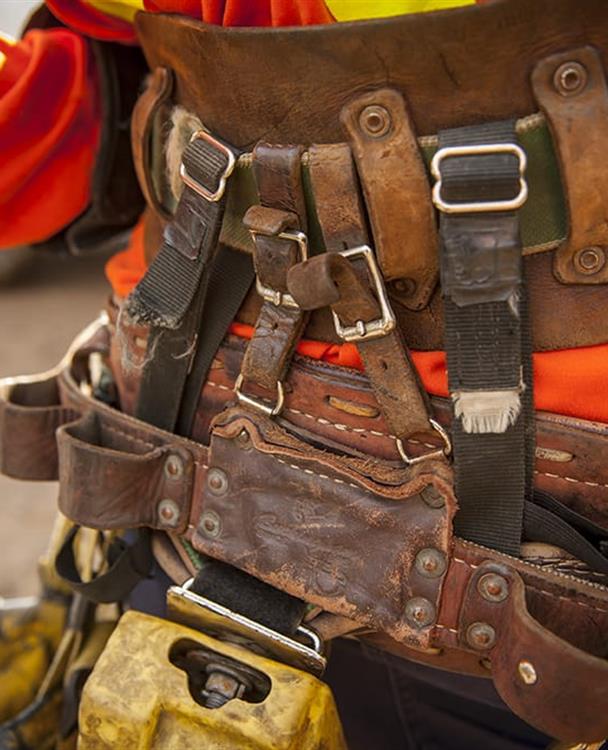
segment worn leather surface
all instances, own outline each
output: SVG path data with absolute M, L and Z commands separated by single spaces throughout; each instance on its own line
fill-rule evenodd
M 569 232 L 567 240 L 555 252 L 555 273 L 560 280 L 567 283 L 588 284 L 599 284 L 608 282 L 608 226 L 605 215 L 605 199 L 608 188 L 608 177 L 603 167 L 608 139 L 608 93 L 603 60 L 599 51 L 589 46 L 566 50 L 549 56 L 538 62 L 532 74 L 531 81 L 536 98 L 550 126 L 559 159 L 569 214 Z M 590 271 L 577 262 L 577 254 L 589 247 L 601 253 L 603 261 L 592 265 Z M 560 84 L 559 77 L 565 77 Z
M 417 135 L 433 134 L 444 128 L 528 115 L 538 110 L 528 79 L 534 64 L 551 53 L 588 43 L 604 50 L 608 47 L 608 7 L 603 0 L 496 0 L 488 4 L 429 14 L 412 14 L 388 19 L 286 29 L 232 29 L 202 24 L 194 19 L 160 14 L 137 14 L 136 27 L 150 68 L 166 64 L 177 73 L 177 96 L 182 104 L 197 114 L 210 129 L 241 148 L 263 139 L 271 142 L 328 143 L 344 140 L 336 113 L 351 99 L 371 89 L 389 86 L 405 95 Z
M 409 288 L 409 293 L 401 296 L 402 303 L 409 309 L 419 309 L 426 306 L 437 282 L 438 264 L 438 238 L 434 210 L 428 178 L 404 99 L 398 91 L 386 87 L 362 95 L 347 104 L 341 112 L 341 119 L 353 152 L 368 212 L 378 261 L 386 281 L 400 279 L 403 286 Z M 376 129 L 365 128 L 369 118 Z

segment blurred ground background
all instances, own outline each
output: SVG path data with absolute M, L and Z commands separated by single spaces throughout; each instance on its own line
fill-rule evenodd
M 104 303 L 109 290 L 103 276 L 104 258 L 71 258 L 22 249 L 11 251 L 0 251 L 0 376 L 36 372 L 49 368 L 58 362 L 74 335 L 95 316 Z M 36 560 L 44 550 L 55 511 L 57 485 L 53 483 L 20 483 L 0 476 L 0 596 L 30 595 L 37 592 Z M 18 37 L 23 20 L 40 4 L 39 0 L 0 0 L 0 32 Z

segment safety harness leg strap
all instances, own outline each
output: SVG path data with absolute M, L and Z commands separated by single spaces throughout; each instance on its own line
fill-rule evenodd
M 524 179 L 525 155 L 516 143 L 513 121 L 442 131 L 432 167 L 437 180 L 433 198 L 441 213 L 441 278 L 445 312 L 445 333 L 449 386 L 454 416 L 452 430 L 454 449 L 456 492 L 460 507 L 454 523 L 457 533 L 467 539 L 517 556 L 521 542 L 524 501 L 529 494 L 532 436 L 527 427 L 532 418 L 531 348 L 527 329 L 518 209 L 526 199 L 527 187 Z

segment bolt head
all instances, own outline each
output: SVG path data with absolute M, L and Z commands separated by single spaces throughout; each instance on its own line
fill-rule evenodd
M 553 81 L 554 86 L 557 92 L 564 97 L 568 97 L 577 95 L 583 91 L 587 84 L 588 78 L 588 73 L 585 67 L 581 63 L 574 61 L 564 63 L 557 68 L 554 74 Z
M 434 623 L 436 618 L 436 613 L 434 605 L 427 599 L 423 597 L 413 597 L 406 603 L 405 612 L 405 616 L 408 623 L 417 629 L 421 629 Z
M 391 117 L 388 111 L 385 107 L 378 105 L 369 105 L 362 110 L 359 117 L 359 124 L 362 131 L 368 136 L 372 138 L 380 138 L 387 134 L 391 127 Z
M 481 622 L 475 622 L 469 626 L 466 632 L 466 639 L 469 645 L 477 650 L 485 650 L 490 649 L 495 645 L 496 639 L 496 633 L 493 627 L 487 623 Z
M 217 538 L 221 532 L 221 520 L 219 515 L 215 511 L 208 510 L 203 513 L 199 525 L 199 531 L 205 536 L 209 538 Z
M 530 661 L 526 660 L 521 660 L 518 665 L 518 673 L 521 680 L 527 685 L 533 685 L 537 682 L 538 678 L 536 670 L 534 666 Z
M 447 566 L 446 558 L 443 552 L 434 548 L 425 548 L 416 554 L 415 563 L 415 568 L 419 574 L 427 578 L 438 578 L 444 574 Z
M 180 456 L 173 454 L 167 458 L 164 467 L 164 472 L 166 477 L 171 480 L 176 480 L 182 477 L 184 472 L 184 463 Z
M 159 522 L 163 527 L 173 528 L 178 525 L 180 512 L 177 503 L 170 499 L 162 499 L 157 506 L 157 511 Z
M 227 475 L 224 471 L 218 468 L 212 468 L 208 471 L 207 478 L 207 486 L 210 492 L 215 495 L 218 496 L 225 494 L 228 489 L 229 484 Z
M 586 275 L 594 275 L 601 271 L 606 266 L 606 254 L 603 248 L 598 246 L 591 246 L 580 249 L 574 254 L 574 264 L 577 271 Z
M 509 588 L 507 580 L 501 575 L 494 573 L 488 573 L 481 576 L 477 585 L 478 590 L 482 597 L 487 601 L 495 603 L 499 603 L 505 600 L 509 594 Z

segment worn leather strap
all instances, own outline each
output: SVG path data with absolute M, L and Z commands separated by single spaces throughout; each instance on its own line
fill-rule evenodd
M 299 307 L 286 305 L 283 297 L 287 292 L 287 276 L 289 269 L 301 259 L 297 242 L 284 234 L 289 232 L 306 230 L 306 216 L 301 177 L 301 146 L 273 146 L 261 143 L 254 149 L 254 169 L 261 206 L 252 207 L 245 216 L 245 223 L 254 236 L 254 264 L 259 285 L 275 293 L 275 299 L 265 299 L 260 310 L 253 336 L 248 345 L 241 370 L 244 384 L 256 384 L 277 399 L 277 390 L 289 366 L 293 352 L 305 326 L 308 317 Z
M 526 334 L 524 293 L 518 219 L 515 210 L 500 210 L 501 203 L 517 196 L 521 189 L 519 160 L 517 154 L 500 152 L 501 145 L 515 143 L 514 123 L 497 123 L 484 126 L 457 129 L 440 133 L 440 153 L 446 154 L 438 166 L 442 182 L 436 186 L 436 200 L 441 209 L 441 278 L 445 309 L 448 376 L 454 414 L 452 425 L 457 493 L 460 509 L 455 519 L 455 526 L 460 536 L 512 554 L 518 554 L 521 541 L 524 500 L 529 490 L 527 483 L 531 468 L 526 455 L 531 445 L 526 426 L 531 417 L 531 350 Z M 489 143 L 497 149 L 489 153 L 475 153 L 475 148 Z M 468 154 L 449 153 L 448 148 L 472 147 Z M 483 210 L 492 201 L 497 202 L 495 211 Z M 459 203 L 471 208 L 454 208 Z
M 342 109 L 341 119 L 350 141 L 364 195 L 374 239 L 374 246 L 385 281 L 400 280 L 398 287 L 403 290 L 399 295 L 400 302 L 410 309 L 419 309 L 427 306 L 438 277 L 438 239 L 435 217 L 427 175 L 411 120 L 402 95 L 394 89 L 383 88 L 359 96 Z
M 606 220 L 605 202 L 608 189 L 608 175 L 604 167 L 606 150 L 608 146 L 608 87 L 601 55 L 594 47 L 580 47 L 548 56 L 536 65 L 531 78 L 532 87 L 537 100 L 549 123 L 558 155 L 568 209 L 569 225 L 568 238 L 555 252 L 554 271 L 558 279 L 565 283 L 586 284 L 599 284 L 608 282 L 608 224 Z
M 343 250 L 367 244 L 367 233 L 357 197 L 358 191 L 350 149 L 344 145 L 337 144 L 328 146 L 317 146 L 311 153 L 310 173 L 313 190 L 319 189 L 322 200 L 317 195 L 318 216 L 328 253 L 314 258 L 293 268 L 289 273 L 288 286 L 293 296 L 305 310 L 330 305 L 344 326 L 355 326 L 359 320 L 366 322 L 380 319 L 384 314 L 373 292 L 373 283 L 364 262 L 348 260 L 338 253 Z M 416 434 L 433 433 L 429 420 L 429 405 L 398 330 L 394 329 L 384 335 L 371 339 L 358 341 L 357 345 L 375 395 L 393 434 L 401 440 L 406 440 Z
M 225 193 L 217 199 L 209 199 L 200 189 L 213 193 L 221 188 L 222 182 L 231 169 L 228 151 L 205 138 L 196 138 L 190 142 L 183 156 L 183 165 L 188 175 L 199 187 L 186 184 L 173 220 L 165 229 L 163 245 L 144 277 L 125 303 L 126 314 L 136 322 L 151 324 L 148 340 L 148 352 L 139 393 L 137 415 L 142 419 L 170 431 L 174 429 L 185 383 L 195 351 L 211 266 L 215 256 L 225 204 Z

